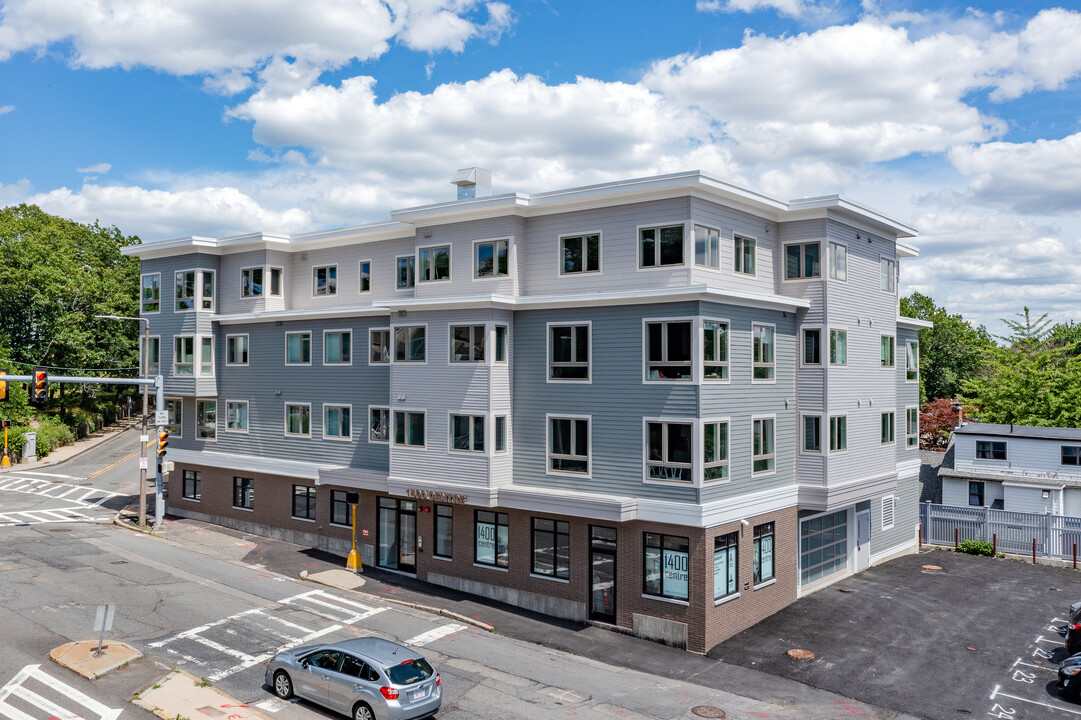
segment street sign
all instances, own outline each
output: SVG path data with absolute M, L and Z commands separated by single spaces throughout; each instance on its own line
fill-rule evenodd
M 93 631 L 98 632 L 106 632 L 112 629 L 113 622 L 115 615 L 115 605 L 103 605 L 97 607 Z
M 168 473 L 174 470 L 174 461 L 163 461 L 162 466 L 162 473 Z
M 148 459 L 144 457 L 139 459 L 139 469 L 144 470 L 148 468 Z
M 143 435 L 140 435 L 140 441 L 145 445 L 149 440 L 149 436 L 145 434 L 141 434 Z
M 155 413 L 155 425 L 160 426 L 165 426 L 169 424 L 169 415 L 168 410 L 157 410 Z

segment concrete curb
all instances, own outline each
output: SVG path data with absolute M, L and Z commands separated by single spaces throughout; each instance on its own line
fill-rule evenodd
M 69 642 L 50 651 L 50 659 L 57 664 L 70 670 L 90 680 L 94 680 L 114 670 L 144 657 L 142 653 L 126 643 L 112 640 L 102 643 L 102 657 L 93 656 L 98 644 L 94 641 Z
M 267 716 L 250 706 L 242 703 L 211 685 L 203 685 L 201 680 L 182 670 L 175 669 L 160 680 L 144 688 L 132 699 L 132 703 L 153 713 L 164 720 L 179 718 L 220 717 L 225 716 L 236 718 L 270 720 Z M 246 713 L 239 714 L 237 709 L 244 709 Z

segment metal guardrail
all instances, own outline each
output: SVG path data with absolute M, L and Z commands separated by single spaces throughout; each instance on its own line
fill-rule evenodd
M 1081 518 L 1057 515 L 1008 511 L 982 507 L 947 506 L 927 502 L 920 505 L 920 516 L 922 528 L 922 542 L 929 544 L 952 545 L 957 541 L 971 539 L 989 542 L 996 540 L 998 551 L 1027 555 L 1032 554 L 1035 542 L 1035 554 L 1044 557 L 1067 559 L 1074 557 L 1075 547 L 1081 547 Z

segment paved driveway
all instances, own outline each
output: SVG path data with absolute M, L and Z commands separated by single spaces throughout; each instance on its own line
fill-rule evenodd
M 1057 661 L 1066 656 L 1058 630 L 1064 623 L 1070 603 L 1081 598 L 1081 573 L 1064 568 L 1031 565 L 1023 561 L 980 558 L 942 550 L 902 557 L 801 599 L 778 614 L 713 648 L 708 657 L 778 675 L 886 708 L 932 719 L 989 717 L 1022 720 L 1081 717 L 1081 706 L 1060 699 L 1055 688 Z M 791 660 L 785 653 L 795 647 L 815 653 L 811 661 Z M 924 565 L 940 565 L 942 572 L 923 570 Z

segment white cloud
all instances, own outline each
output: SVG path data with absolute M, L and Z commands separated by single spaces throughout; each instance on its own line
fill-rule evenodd
M 111 163 L 100 163 L 76 169 L 78 173 L 107 174 L 112 167 Z
M 1054 90 L 1063 88 L 1066 82 L 1081 73 L 1081 44 L 1077 40 L 1081 33 L 1081 13 L 1055 8 L 1042 11 L 1027 24 L 1020 34 L 1013 38 L 1016 43 L 1016 64 L 1003 75 L 991 96 L 995 100 L 1011 100 L 1033 90 Z
M 979 202 L 992 203 L 1011 208 L 1020 213 L 1037 214 L 1058 211 L 1075 213 L 1081 210 L 1081 132 L 1058 140 L 1039 140 L 1023 143 L 996 142 L 975 146 L 962 146 L 951 149 L 948 157 L 958 171 L 969 177 L 968 188 L 971 198 Z
M 763 9 L 775 9 L 779 14 L 795 17 L 799 17 L 805 14 L 814 7 L 814 3 L 801 0 L 696 0 L 696 10 L 700 12 L 735 12 L 739 11 L 748 13 Z
M 15 105 L 4 105 L 0 107 L 0 116 L 11 112 L 15 109 Z

